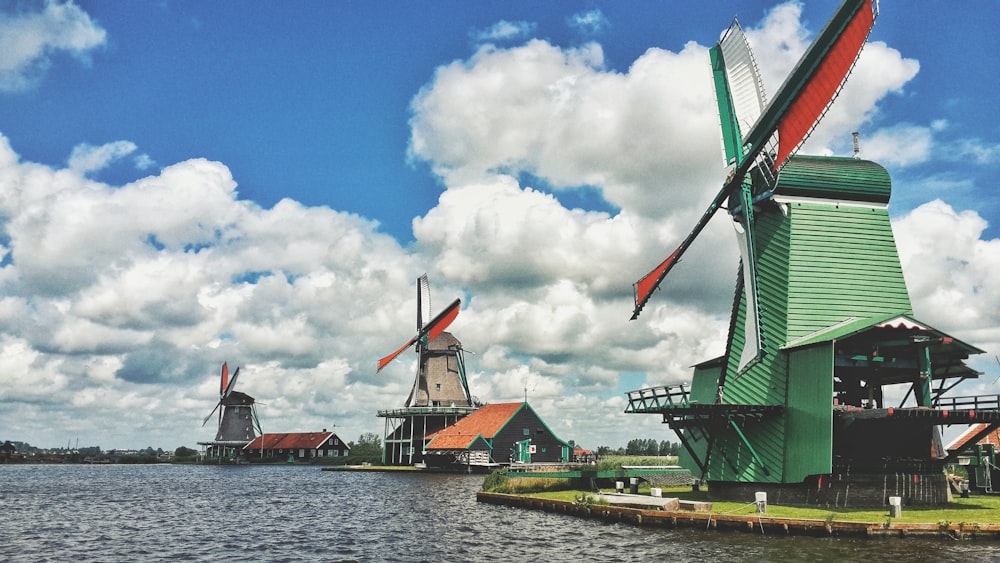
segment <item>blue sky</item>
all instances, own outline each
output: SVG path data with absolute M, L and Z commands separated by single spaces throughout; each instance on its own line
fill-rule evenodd
M 840 2 L 654 2 L 307 2 L 242 5 L 220 2 L 30 2 L 0 7 L 0 132 L 6 140 L 0 297 L 0 364 L 15 382 L 0 397 L 2 438 L 57 445 L 73 435 L 99 446 L 189 446 L 209 433 L 198 423 L 211 407 L 218 364 L 243 365 L 240 388 L 261 400 L 265 431 L 341 426 L 345 440 L 382 427 L 374 412 L 405 400 L 413 373 L 410 358 L 375 377 L 373 363 L 411 336 L 413 279 L 427 271 L 438 304 L 463 296 L 463 313 L 452 328 L 470 351 L 473 392 L 494 403 L 528 396 L 558 434 L 590 446 L 623 445 L 637 433 L 659 438 L 664 430 L 656 420 L 623 419 L 623 391 L 638 383 L 679 383 L 692 364 L 721 353 L 737 255 L 723 220 L 705 237 L 727 249 L 718 260 L 688 260 L 673 292 L 629 325 L 631 283 L 673 247 L 717 189 L 722 173 L 704 52 L 737 15 L 749 34 L 770 93 Z M 883 1 L 870 43 L 844 95 L 802 152 L 849 155 L 851 130 L 860 131 L 862 155 L 886 165 L 893 179 L 892 213 L 917 316 L 988 351 L 976 366 L 988 372 L 1000 338 L 998 273 L 1000 127 L 996 120 L 996 2 L 972 1 L 947 10 L 937 5 Z M 116 411 L 152 407 L 157 408 L 109 428 Z M 63 419 L 47 417 L 68 402 L 77 408 Z M 50 381 L 49 396 L 32 389 L 39 380 Z M 104 396 L 117 397 L 113 406 L 95 407 Z

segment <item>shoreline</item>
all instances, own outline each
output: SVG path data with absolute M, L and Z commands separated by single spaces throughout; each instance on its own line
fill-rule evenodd
M 520 495 L 478 491 L 476 497 L 478 502 L 556 513 L 581 518 L 597 519 L 607 522 L 626 523 L 641 527 L 682 528 L 734 531 L 767 535 L 835 536 L 872 538 L 879 537 L 915 537 L 957 540 L 1000 540 L 1000 524 L 953 523 L 949 522 L 929 523 L 913 523 L 891 522 L 888 517 L 882 522 L 870 522 L 785 518 L 759 514 L 745 515 L 705 512 L 652 510 L 600 504 L 588 504 Z

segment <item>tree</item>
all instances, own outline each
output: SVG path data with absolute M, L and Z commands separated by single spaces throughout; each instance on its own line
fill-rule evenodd
M 381 439 L 377 434 L 368 432 L 361 434 L 356 444 L 351 444 L 351 457 L 356 460 L 377 463 L 381 461 L 382 457 L 382 448 Z

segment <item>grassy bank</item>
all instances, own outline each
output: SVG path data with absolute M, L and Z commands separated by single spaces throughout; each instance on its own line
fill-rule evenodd
M 889 518 L 888 507 L 844 508 L 831 508 L 788 506 L 768 503 L 767 515 L 778 518 L 877 523 L 914 523 L 946 525 L 955 524 L 975 525 L 1000 524 L 1000 495 L 974 495 L 964 499 L 956 495 L 951 502 L 943 506 L 904 506 L 900 518 Z M 568 479 L 548 479 L 533 477 L 520 478 L 502 471 L 496 471 L 484 480 L 482 490 L 486 492 L 504 493 L 571 502 L 592 502 L 597 492 L 580 488 L 581 483 Z M 689 487 L 663 488 L 663 495 L 691 501 L 712 502 L 712 514 L 752 515 L 757 510 L 754 503 L 727 502 L 710 499 L 704 485 L 700 491 L 694 491 Z M 624 465 L 666 465 L 664 458 L 619 457 L 602 461 L 607 465 L 601 469 L 617 469 Z M 646 495 L 650 494 L 648 483 L 642 482 L 638 493 Z M 614 489 L 604 489 L 598 492 L 614 493 Z
M 925 507 L 904 506 L 900 518 L 888 518 L 888 508 L 815 508 L 767 504 L 767 516 L 782 518 L 807 519 L 881 523 L 886 522 L 948 524 L 1000 524 L 1000 496 L 981 495 L 968 498 L 956 498 L 946 506 Z M 663 495 L 688 500 L 711 502 L 713 514 L 755 514 L 754 503 L 723 502 L 709 499 L 707 491 L 693 491 L 688 487 L 663 490 Z M 563 490 L 526 493 L 531 496 L 567 501 L 575 501 L 588 495 L 593 496 L 594 491 Z M 640 493 L 648 494 L 648 490 L 640 489 Z M 612 489 L 601 492 L 614 492 Z

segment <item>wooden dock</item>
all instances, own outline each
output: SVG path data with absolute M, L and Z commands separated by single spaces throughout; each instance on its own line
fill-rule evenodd
M 684 510 L 662 510 L 655 508 L 640 508 L 583 502 L 565 501 L 510 494 L 479 492 L 476 497 L 479 502 L 537 510 L 577 517 L 598 519 L 610 522 L 630 523 L 638 526 L 675 528 L 686 527 L 711 531 L 716 530 L 740 531 L 764 535 L 849 536 L 858 537 L 929 537 L 953 540 L 963 539 L 1000 540 L 1000 524 L 936 523 L 861 522 L 849 521 L 781 518 L 758 514 L 721 514 Z

